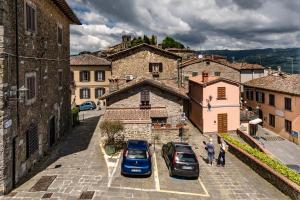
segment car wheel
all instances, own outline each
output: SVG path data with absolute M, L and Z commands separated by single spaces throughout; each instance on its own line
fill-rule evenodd
M 171 177 L 175 176 L 173 174 L 172 168 L 171 170 L 171 166 L 169 166 L 168 170 L 169 168 L 169 176 Z
M 90 109 L 91 110 L 93 110 L 92 106 Z

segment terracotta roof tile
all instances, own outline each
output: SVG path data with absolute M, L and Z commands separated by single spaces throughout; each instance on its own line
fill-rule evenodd
M 80 54 L 82 55 L 71 56 L 70 59 L 70 65 L 82 65 L 86 66 L 93 65 L 91 66 L 98 65 L 111 65 L 111 62 L 103 58 L 98 57 L 90 54 Z
M 167 111 L 165 107 L 156 107 L 149 109 L 129 108 L 110 108 L 108 107 L 103 117 L 104 117 L 104 119 L 112 120 L 129 121 L 142 121 L 151 120 L 151 117 L 168 117 Z
M 296 95 L 300 95 L 300 75 L 292 75 L 285 74 L 281 75 L 270 75 L 252 80 L 244 83 L 245 86 L 253 87 L 262 89 L 274 91 L 282 93 L 287 93 Z

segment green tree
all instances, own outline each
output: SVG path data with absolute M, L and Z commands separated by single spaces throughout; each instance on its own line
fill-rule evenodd
M 155 35 L 152 35 L 150 40 L 150 44 L 153 45 L 157 45 L 157 40 Z
M 168 36 L 162 41 L 162 47 L 163 49 L 168 48 L 178 48 L 183 49 L 184 47 L 184 45 L 179 42 Z
M 107 139 L 107 144 L 115 144 L 115 135 L 124 130 L 124 126 L 123 125 L 120 121 L 116 121 L 104 120 L 100 125 L 100 127 L 101 131 L 105 133 L 107 135 L 108 141 Z
M 147 44 L 151 44 L 150 41 L 150 39 L 146 36 L 148 35 L 144 35 L 143 40 L 143 42 Z
M 143 41 L 142 37 L 137 37 L 139 38 L 134 38 L 131 43 L 132 48 L 133 47 L 143 43 L 145 42 Z

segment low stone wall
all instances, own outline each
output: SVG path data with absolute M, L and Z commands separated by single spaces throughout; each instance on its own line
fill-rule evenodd
M 124 130 L 123 132 L 125 140 L 132 139 L 140 139 L 150 141 L 152 137 L 151 130 L 151 124 L 149 123 L 123 123 L 124 125 Z
M 300 186 L 299 186 L 285 177 L 274 170 L 253 156 L 249 154 L 243 150 L 232 144 L 228 143 L 229 147 L 229 152 L 233 154 L 242 161 L 250 167 L 257 173 L 276 187 L 284 193 L 290 197 L 295 200 L 299 200 L 300 198 Z
M 271 154 L 255 139 L 248 134 L 238 129 L 237 130 L 237 134 L 248 144 L 253 148 L 255 148 L 269 155 Z
M 180 142 L 181 141 L 181 137 L 179 135 L 179 129 L 177 128 L 157 128 L 159 129 L 152 128 L 152 144 L 154 141 L 154 137 L 157 136 L 158 136 L 159 139 L 155 142 L 158 143 L 166 143 L 172 141 L 176 142 Z M 183 131 L 182 142 L 188 142 L 189 138 L 189 129 L 185 127 Z

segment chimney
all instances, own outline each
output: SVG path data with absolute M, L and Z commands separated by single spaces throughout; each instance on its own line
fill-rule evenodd
M 271 75 L 272 74 L 272 70 L 271 67 L 268 67 L 268 75 Z
M 278 73 L 281 73 L 281 66 L 278 66 L 277 69 L 278 69 Z
M 209 76 L 207 71 L 203 71 L 202 74 L 202 81 L 203 83 L 208 82 Z

